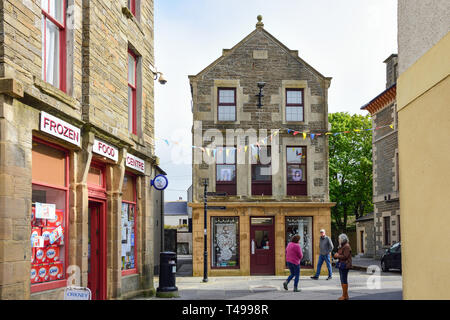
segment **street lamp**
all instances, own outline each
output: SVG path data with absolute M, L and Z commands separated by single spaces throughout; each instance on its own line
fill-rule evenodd
M 258 97 L 258 108 L 261 108 L 263 106 L 262 103 L 262 97 L 264 97 L 263 93 L 263 89 L 266 83 L 264 82 L 258 82 L 257 85 L 260 91 L 259 90 L 259 94 L 255 95 Z

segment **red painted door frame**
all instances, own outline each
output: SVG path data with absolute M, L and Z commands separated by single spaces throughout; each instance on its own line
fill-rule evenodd
M 273 225 L 254 225 L 250 224 L 250 275 L 275 275 L 275 234 L 274 229 L 275 217 L 270 217 L 273 218 Z M 258 248 L 261 244 L 256 243 L 257 241 L 255 236 L 257 231 L 267 232 L 269 238 L 269 242 L 268 249 Z M 254 245 L 252 243 L 254 241 Z
M 88 283 L 95 287 L 93 291 L 90 287 L 92 293 L 92 300 L 106 300 L 107 278 L 106 279 L 107 259 L 107 209 L 106 182 L 105 173 L 106 169 L 105 165 L 97 162 L 92 161 L 91 166 L 101 170 L 101 186 L 88 185 L 89 204 L 89 208 L 91 212 L 90 220 L 91 228 L 89 231 L 91 235 L 91 272 L 88 276 Z

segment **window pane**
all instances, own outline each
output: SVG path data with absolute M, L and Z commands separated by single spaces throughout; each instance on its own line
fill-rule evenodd
M 252 181 L 271 181 L 272 173 L 271 166 L 257 165 L 256 164 L 253 168 L 252 175 Z
M 286 217 L 286 234 L 285 238 L 286 242 L 286 246 L 290 241 L 293 236 L 297 234 L 300 235 L 300 239 L 299 244 L 302 246 L 303 258 L 301 261 L 301 265 L 307 267 L 312 267 L 312 217 Z
M 224 103 L 233 103 L 234 105 L 235 99 L 235 91 L 233 90 L 228 90 L 220 89 L 219 92 L 219 104 Z
M 268 250 L 270 247 L 271 238 L 270 240 L 269 238 L 269 232 L 265 230 L 255 230 L 255 237 L 256 249 Z
M 134 108 L 134 92 L 132 88 L 128 86 L 128 109 L 129 120 L 129 131 L 132 132 L 133 132 L 133 126 Z
M 64 24 L 64 10 L 63 6 L 65 1 L 63 0 L 50 0 L 50 5 L 49 12 L 47 9 L 46 11 L 54 18 L 62 24 Z
M 121 248 L 122 266 L 122 270 L 136 269 L 135 252 L 135 226 L 136 222 L 135 211 L 135 205 L 130 204 L 126 203 L 122 203 L 121 232 Z
M 239 265 L 239 257 L 238 236 L 239 232 L 238 227 L 238 217 L 214 217 L 212 220 L 212 267 L 234 267 Z
M 45 75 L 45 80 L 54 86 L 59 88 L 60 61 L 60 57 L 59 28 L 49 20 L 44 18 L 45 20 L 46 33 L 45 44 L 45 68 L 46 66 Z
M 287 93 L 287 104 L 302 104 L 302 91 L 298 91 L 288 90 Z
M 235 106 L 219 106 L 218 109 L 218 120 L 221 121 L 235 121 Z
M 217 147 L 216 150 L 216 163 L 219 164 L 235 164 L 235 160 L 236 160 L 235 154 L 236 150 L 235 147 Z
M 306 180 L 305 169 L 305 165 L 288 165 L 288 176 L 287 178 L 288 182 L 305 182 Z
M 252 150 L 252 164 L 262 164 L 266 165 L 271 163 L 271 149 L 270 147 L 262 146 L 260 147 L 254 146 L 250 149 Z
M 286 107 L 286 121 L 303 121 L 303 107 Z
M 136 182 L 134 177 L 128 174 L 125 174 L 123 183 L 122 192 L 122 199 L 123 201 L 136 202 L 135 198 Z
M 102 187 L 103 186 L 102 171 L 101 169 L 94 167 L 90 167 L 88 172 L 88 176 L 87 180 L 88 184 L 94 185 Z
M 41 0 L 41 9 L 47 11 L 45 12 L 49 12 L 48 3 L 49 5 L 49 0 Z
M 38 182 L 56 186 L 65 187 L 66 185 L 66 155 L 63 151 L 50 147 L 50 146 L 33 141 L 32 152 L 32 179 L 34 182 Z
M 251 218 L 251 225 L 272 225 L 273 223 L 273 218 Z
M 231 182 L 235 181 L 235 173 L 236 175 L 235 169 L 235 165 L 217 165 L 217 174 L 216 181 L 223 182 Z
M 128 54 L 128 83 L 133 86 L 135 87 L 136 85 L 136 64 L 135 66 L 136 61 L 134 57 L 129 53 Z
M 31 233 L 30 241 L 31 249 L 31 283 L 41 283 L 65 279 L 64 271 L 65 253 L 64 233 L 66 228 L 65 214 L 66 202 L 66 191 L 36 185 L 32 185 L 32 194 Z M 36 203 L 51 204 L 55 204 L 55 219 L 44 219 L 36 217 Z M 35 241 L 37 237 L 41 237 L 41 241 Z M 51 238 L 50 234 L 59 235 Z
M 306 155 L 303 147 L 287 147 L 286 151 L 287 157 L 287 163 L 305 163 L 306 161 L 305 157 Z

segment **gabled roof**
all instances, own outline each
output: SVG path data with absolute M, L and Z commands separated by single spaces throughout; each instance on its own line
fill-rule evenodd
M 355 220 L 355 222 L 369 221 L 374 219 L 374 213 L 372 212 L 370 213 L 369 213 Z
M 238 43 L 234 47 L 230 49 L 224 49 L 222 56 L 217 59 L 196 75 L 189 75 L 189 79 L 193 79 L 204 75 L 205 74 L 222 61 L 243 45 L 258 33 L 261 33 L 276 44 L 289 55 L 291 56 L 300 63 L 305 65 L 318 76 L 324 79 L 331 80 L 331 77 L 326 77 L 319 72 L 306 62 L 298 56 L 298 50 L 291 50 L 282 43 L 262 27 L 257 25 L 257 28 Z

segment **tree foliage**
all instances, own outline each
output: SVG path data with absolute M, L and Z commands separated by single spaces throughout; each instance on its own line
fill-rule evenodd
M 372 195 L 372 131 L 366 130 L 355 132 L 355 130 L 371 128 L 371 120 L 369 116 L 356 115 L 351 115 L 347 113 L 329 113 L 329 121 L 332 127 L 332 133 L 350 131 L 349 133 L 331 134 L 329 140 L 329 167 L 330 189 L 330 201 L 336 202 L 336 206 L 332 208 L 332 219 L 340 231 L 345 233 L 347 229 L 348 218 L 354 215 L 356 219 L 373 210 Z

